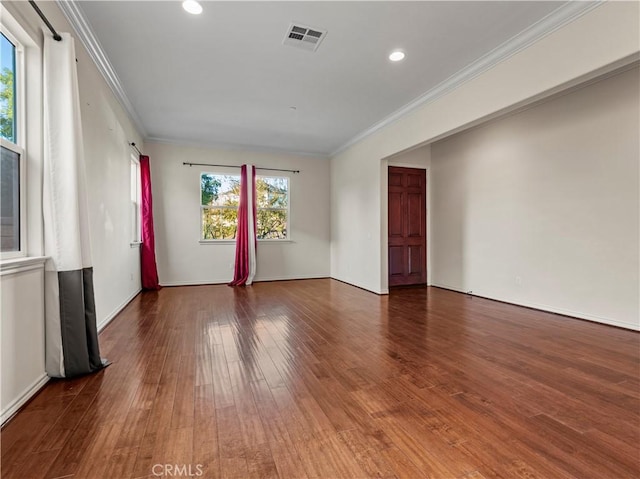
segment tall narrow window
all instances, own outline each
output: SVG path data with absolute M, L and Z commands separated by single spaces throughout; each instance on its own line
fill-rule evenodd
M 132 234 L 131 232 L 132 243 L 137 244 L 141 242 L 141 219 L 140 221 L 141 211 L 140 209 L 141 203 L 140 166 L 139 159 L 132 155 L 130 163 L 130 188 L 131 228 Z
M 3 258 L 22 256 L 26 255 L 25 246 L 25 227 L 24 182 L 25 174 L 24 161 L 25 153 L 23 148 L 24 140 L 24 135 L 18 126 L 25 123 L 21 117 L 24 113 L 22 107 L 22 90 L 20 86 L 24 80 L 22 76 L 22 47 L 3 26 L 0 38 L 0 175 L 0 249 Z

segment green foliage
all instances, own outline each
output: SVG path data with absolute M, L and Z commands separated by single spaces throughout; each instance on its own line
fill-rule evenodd
M 9 68 L 4 68 L 0 74 L 0 136 L 13 142 L 15 142 L 15 125 L 14 118 L 15 112 L 14 95 L 15 91 L 14 84 L 14 72 Z
M 257 208 L 281 208 L 286 210 L 288 198 L 288 178 L 262 177 L 256 179 L 256 196 Z
M 203 240 L 212 239 L 230 240 L 235 239 L 237 231 L 237 209 L 239 201 L 240 185 L 240 180 L 239 176 L 204 174 L 201 177 L 202 225 Z
M 237 212 L 240 190 L 240 176 L 234 176 L 203 174 L 201 178 L 202 214 L 202 225 L 203 239 L 235 239 L 237 231 Z M 266 177 L 256 178 L 257 234 L 258 239 L 287 239 L 288 207 L 288 178 Z
M 287 210 L 275 210 L 257 209 L 257 235 L 258 239 L 287 239 Z
M 218 191 L 221 186 L 221 182 L 220 179 L 212 175 L 204 174 L 201 177 L 201 205 L 209 205 L 213 201 L 218 199 Z
M 203 208 L 202 214 L 203 228 L 202 226 L 203 235 L 203 239 L 208 240 L 212 239 L 227 240 L 231 240 L 235 239 L 237 231 L 237 208 L 229 208 L 211 207 L 209 208 Z
M 288 211 L 288 178 L 278 177 L 261 177 L 256 179 L 256 200 L 257 210 L 256 214 L 257 224 L 257 230 L 256 232 L 258 239 L 287 239 Z

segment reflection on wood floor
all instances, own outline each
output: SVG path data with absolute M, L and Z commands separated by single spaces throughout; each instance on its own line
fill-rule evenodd
M 186 477 L 227 478 L 362 478 L 366 477 L 443 478 L 630 478 L 640 476 L 640 427 L 639 334 L 433 288 L 398 290 L 383 298 L 330 279 L 254 284 L 250 289 L 213 286 L 167 288 L 138 296 L 100 335 L 102 353 L 114 364 L 100 373 L 72 381 L 53 381 L 2 430 L 2 477 L 6 479 Z

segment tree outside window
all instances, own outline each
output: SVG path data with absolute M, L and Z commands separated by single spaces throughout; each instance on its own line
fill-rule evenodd
M 16 79 L 20 79 L 23 71 L 18 72 L 16 68 L 17 44 L 3 33 L 0 36 L 0 171 L 0 253 L 3 259 L 25 255 L 24 246 L 24 211 L 22 207 L 24 182 L 24 150 L 18 142 L 18 133 L 16 127 L 16 121 L 18 114 L 23 115 L 22 111 L 17 111 Z M 20 132 L 21 140 L 24 141 L 24 133 Z
M 16 139 L 15 90 L 15 46 L 3 33 L 0 37 L 0 136 L 5 139 L 13 143 L 17 143 Z

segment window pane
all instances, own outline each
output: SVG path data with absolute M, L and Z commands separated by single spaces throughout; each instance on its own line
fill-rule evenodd
M 132 241 L 137 242 L 141 240 L 140 203 L 140 177 L 139 172 L 140 164 L 134 159 L 130 159 L 130 180 L 131 212 Z
M 288 204 L 288 178 L 284 177 L 260 177 L 256 179 L 256 200 L 258 208 L 287 208 Z
M 0 35 L 0 136 L 16 144 L 16 138 L 17 134 L 16 129 L 15 92 L 15 47 L 4 35 Z
M 6 148 L 1 147 L 1 151 L 0 174 L 1 178 L 0 191 L 0 244 L 2 252 L 20 251 L 20 155 Z
M 202 239 L 207 240 L 232 240 L 236 238 L 237 222 L 237 209 L 231 208 L 208 208 L 206 207 L 202 209 Z
M 238 206 L 239 202 L 240 188 L 240 176 L 223 175 L 219 175 L 203 173 L 201 176 L 201 204 L 204 206 Z
M 258 239 L 287 239 L 287 210 L 265 210 L 257 209 L 257 235 Z

